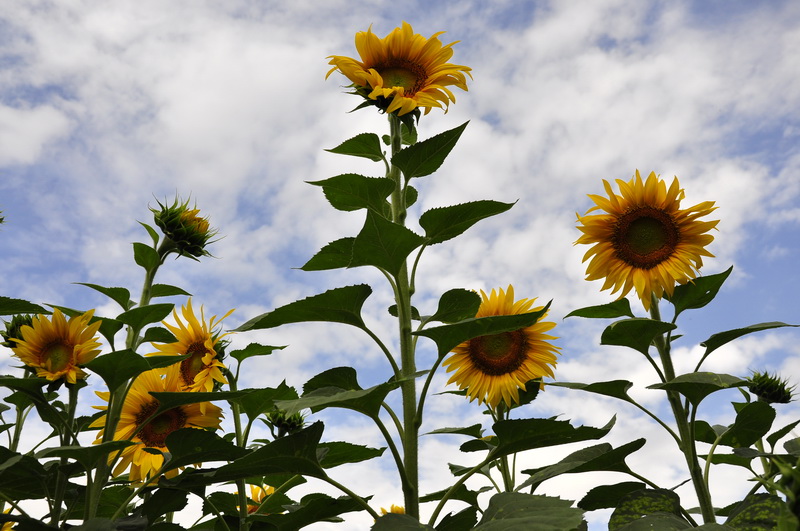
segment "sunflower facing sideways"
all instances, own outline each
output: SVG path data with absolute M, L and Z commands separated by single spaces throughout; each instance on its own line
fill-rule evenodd
M 96 335 L 101 324 L 99 320 L 89 324 L 94 311 L 91 310 L 81 315 L 74 316 L 67 320 L 63 313 L 55 308 L 51 319 L 44 315 L 39 315 L 32 318 L 31 325 L 21 326 L 19 331 L 22 337 L 8 339 L 16 344 L 12 351 L 26 366 L 35 369 L 37 376 L 53 381 L 62 379 L 71 384 L 75 384 L 78 379 L 85 379 L 86 373 L 79 367 L 95 358 L 100 352 L 100 343 Z
M 546 376 L 554 377 L 553 368 L 557 364 L 556 356 L 560 349 L 547 341 L 557 338 L 546 333 L 556 327 L 554 322 L 545 322 L 540 319 L 531 326 L 508 332 L 477 337 L 464 342 L 454 348 L 450 357 L 443 362 L 448 372 L 454 372 L 447 384 L 456 383 L 461 390 L 465 389 L 470 401 L 477 399 L 479 403 L 488 403 L 494 410 L 502 400 L 508 406 L 519 402 L 519 389 L 525 390 L 526 382 Z M 482 301 L 475 318 L 505 315 L 515 315 L 539 311 L 543 307 L 533 307 L 535 299 L 521 299 L 515 302 L 513 286 L 509 285 L 506 291 L 502 289 L 494 290 L 488 296 L 481 290 Z
M 148 452 L 144 448 L 150 448 L 169 453 L 166 443 L 167 436 L 182 428 L 210 428 L 219 429 L 223 411 L 217 406 L 208 402 L 188 404 L 170 409 L 152 417 L 160 403 L 149 393 L 154 392 L 180 392 L 179 372 L 172 371 L 150 370 L 139 375 L 132 385 L 125 399 L 113 440 L 131 441 L 136 444 L 121 450 L 120 459 L 113 471 L 114 476 L 119 476 L 130 466 L 129 479 L 133 482 L 139 482 L 155 479 L 155 474 L 163 465 L 163 458 L 161 454 Z M 92 423 L 90 427 L 101 427 L 97 437 L 96 444 L 102 442 L 105 428 L 106 417 L 104 414 Z M 110 392 L 95 392 L 99 397 L 108 402 Z M 167 476 L 177 475 L 178 470 L 172 470 Z M 97 409 L 105 410 L 108 406 L 93 406 Z M 116 454 L 111 454 L 110 459 L 114 458 Z
M 414 33 L 411 25 L 403 21 L 402 27 L 396 28 L 382 40 L 371 32 L 371 28 L 364 32 L 358 32 L 355 37 L 355 44 L 361 60 L 335 55 L 329 57 L 329 64 L 333 66 L 326 76 L 337 70 L 349 79 L 358 93 L 386 112 L 401 116 L 422 107 L 426 115 L 434 107 L 447 109 L 450 102 L 455 103 L 456 99 L 449 86 L 454 86 L 467 91 L 466 74 L 471 76 L 469 67 L 447 63 L 453 54 L 452 47 L 456 42 L 443 46 L 438 38 L 443 32 L 436 33 L 429 38 Z
M 190 355 L 188 358 L 170 367 L 169 370 L 178 372 L 181 390 L 209 392 L 213 390 L 214 382 L 227 383 L 222 373 L 224 366 L 219 360 L 217 351 L 220 340 L 228 334 L 221 334 L 215 328 L 235 310 L 230 311 L 218 320 L 214 316 L 206 323 L 202 305 L 200 320 L 195 317 L 190 298 L 186 305 L 181 309 L 185 324 L 181 319 L 176 310 L 172 311 L 176 324 L 175 326 L 162 322 L 173 334 L 178 341 L 173 343 L 162 344 L 152 343 L 160 355 Z
M 699 221 L 700 217 L 710 214 L 716 208 L 713 201 L 708 201 L 683 209 L 679 206 L 685 194 L 676 176 L 669 186 L 652 171 L 644 182 L 638 170 L 630 181 L 616 180 L 620 193 L 615 194 L 609 182 L 603 181 L 608 197 L 588 195 L 596 204 L 582 216 L 578 215 L 579 229 L 583 234 L 575 244 L 594 244 L 584 255 L 583 262 L 589 260 L 586 280 L 606 279 L 601 290 L 612 288 L 612 293 L 619 291 L 621 299 L 634 288 L 646 311 L 650 311 L 652 300 L 672 295 L 676 284 L 683 284 L 695 278 L 702 264 L 702 256 L 713 257 L 705 248 L 715 239 L 708 232 L 716 227 L 718 221 Z

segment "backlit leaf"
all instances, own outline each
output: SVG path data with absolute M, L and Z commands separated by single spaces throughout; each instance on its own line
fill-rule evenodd
M 484 200 L 428 210 L 420 216 L 419 223 L 424 230 L 428 245 L 441 243 L 460 235 L 480 220 L 499 214 L 508 210 L 512 207 L 514 203 L 505 203 L 494 201 Z

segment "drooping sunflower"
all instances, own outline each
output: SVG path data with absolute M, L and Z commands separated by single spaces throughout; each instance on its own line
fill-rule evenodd
M 175 371 L 150 370 L 139 375 L 132 385 L 125 399 L 113 440 L 128 440 L 137 443 L 120 451 L 120 460 L 113 470 L 114 476 L 119 476 L 130 466 L 130 481 L 139 482 L 155 479 L 154 475 L 163 466 L 163 455 L 147 452 L 144 448 L 153 448 L 165 452 L 169 452 L 165 442 L 168 435 L 182 428 L 210 428 L 219 429 L 223 410 L 208 402 L 183 405 L 163 412 L 151 419 L 159 406 L 158 400 L 152 396 L 150 392 L 180 392 L 179 372 Z M 91 427 L 101 427 L 97 437 L 96 444 L 102 442 L 105 429 L 106 415 L 92 422 Z M 110 392 L 95 392 L 104 401 L 109 401 Z M 178 470 L 168 472 L 168 478 L 178 474 Z M 97 409 L 105 410 L 108 406 L 93 406 Z
M 429 38 L 414 33 L 410 24 L 403 22 L 402 27 L 396 28 L 382 40 L 371 32 L 371 27 L 365 32 L 358 32 L 355 37 L 355 44 L 361 60 L 335 55 L 329 57 L 329 64 L 334 66 L 325 77 L 338 70 L 353 83 L 357 93 L 375 102 L 380 108 L 389 113 L 396 112 L 401 116 L 422 107 L 426 115 L 433 107 L 447 109 L 450 102 L 455 103 L 456 99 L 449 85 L 468 91 L 465 73 L 471 77 L 471 68 L 446 62 L 453 56 L 452 47 L 456 42 L 445 45 L 437 37 L 445 32 L 436 33 Z
M 170 370 L 178 372 L 182 390 L 211 392 L 215 381 L 226 385 L 227 381 L 221 371 L 225 368 L 218 358 L 217 348 L 221 339 L 230 333 L 221 334 L 215 328 L 235 310 L 231 310 L 218 320 L 213 316 L 207 323 L 204 317 L 204 311 L 202 305 L 200 320 L 195 316 L 190 299 L 182 309 L 182 314 L 186 324 L 181 319 L 176 310 L 172 312 L 177 326 L 171 325 L 165 321 L 161 323 L 170 330 L 178 341 L 173 343 L 161 344 L 153 343 L 159 354 L 183 356 L 189 354 L 188 358 L 170 367 Z
M 589 261 L 586 280 L 606 279 L 601 290 L 612 288 L 611 293 L 620 291 L 620 299 L 634 288 L 646 311 L 650 310 L 652 298 L 660 299 L 665 293 L 671 297 L 676 284 L 683 284 L 695 278 L 702 264 L 702 256 L 713 257 L 705 248 L 715 239 L 708 232 L 716 227 L 718 221 L 701 221 L 697 219 L 709 214 L 716 209 L 713 201 L 706 201 L 685 209 L 679 207 L 685 194 L 676 176 L 669 187 L 652 171 L 644 182 L 638 170 L 630 181 L 616 180 L 621 193 L 615 194 L 609 181 L 603 181 L 608 197 L 589 195 L 596 205 L 589 209 L 584 216 L 576 215 L 580 224 L 578 228 L 583 234 L 575 244 L 594 244 L 584 255 L 583 262 Z M 589 214 L 596 211 L 604 211 L 598 214 Z
M 67 383 L 74 384 L 80 379 L 85 379 L 86 373 L 79 367 L 95 358 L 100 352 L 100 343 L 96 335 L 101 324 L 99 320 L 90 324 L 94 310 L 72 317 L 68 320 L 60 310 L 56 308 L 50 319 L 44 315 L 39 315 L 32 318 L 31 325 L 24 325 L 19 328 L 22 339 L 10 337 L 9 341 L 16 343 L 13 352 L 26 366 L 35 369 L 37 376 L 53 381 L 64 379 Z
M 561 349 L 547 342 L 557 337 L 545 334 L 555 327 L 555 323 L 540 320 L 530 326 L 509 332 L 477 337 L 464 342 L 454 348 L 450 357 L 443 362 L 448 372 L 455 371 L 447 383 L 456 383 L 460 389 L 465 389 L 470 401 L 477 399 L 479 403 L 487 403 L 496 409 L 501 400 L 508 406 L 519 402 L 519 389 L 525 390 L 526 382 L 546 376 L 554 377 L 553 368 L 557 363 L 556 356 Z M 514 289 L 510 284 L 506 292 L 502 289 L 494 290 L 488 296 L 481 290 L 482 302 L 475 317 L 524 314 L 543 309 L 533 306 L 536 299 L 521 299 L 514 302 Z

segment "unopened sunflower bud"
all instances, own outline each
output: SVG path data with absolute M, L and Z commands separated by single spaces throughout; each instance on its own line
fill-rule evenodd
M 756 396 L 759 401 L 770 403 L 789 403 L 792 399 L 795 386 L 789 386 L 788 381 L 780 378 L 776 374 L 772 375 L 766 372 L 754 372 L 751 377 L 747 379 L 747 386 L 750 392 Z
M 283 410 L 275 409 L 272 412 L 268 413 L 268 419 L 273 428 L 278 429 L 276 434 L 273 430 L 273 435 L 278 438 L 294 433 L 302 429 L 305 423 L 305 418 L 301 413 L 297 413 L 289 415 Z
M 200 210 L 196 208 L 189 208 L 189 200 L 183 202 L 177 197 L 171 206 L 158 202 L 159 209 L 151 208 L 156 225 L 160 228 L 167 238 L 173 242 L 177 253 L 195 259 L 204 256 L 211 256 L 205 248 L 219 231 L 211 228 L 208 219 L 200 216 Z
M 32 317 L 29 315 L 14 315 L 10 322 L 4 322 L 5 326 L 5 331 L 0 332 L 4 341 L 0 344 L 9 348 L 16 348 L 17 344 L 12 339 L 22 340 L 23 338 L 21 331 L 22 326 L 32 326 Z

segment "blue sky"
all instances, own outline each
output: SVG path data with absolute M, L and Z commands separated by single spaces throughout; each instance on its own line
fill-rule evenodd
M 386 133 L 386 119 L 368 110 L 347 114 L 358 102 L 343 92 L 344 78 L 334 74 L 326 81 L 327 55 L 355 55 L 353 35 L 371 26 L 380 37 L 405 20 L 426 37 L 444 29 L 443 43 L 459 40 L 452 62 L 473 67 L 474 80 L 447 114 L 434 111 L 420 123 L 423 138 L 471 120 L 459 144 L 439 173 L 420 182 L 421 199 L 411 218 L 429 208 L 485 198 L 519 202 L 504 215 L 483 222 L 463 237 L 425 252 L 416 303 L 423 309 L 449 288 L 489 289 L 514 284 L 518 296 L 550 300 L 563 352 L 557 374 L 560 381 L 634 380 L 637 396 L 655 407 L 658 395 L 642 389 L 655 380 L 637 354 L 597 345 L 602 324 L 563 318 L 572 309 L 613 299 L 585 280 L 574 215 L 591 206 L 586 194 L 602 192 L 601 179 L 627 179 L 638 169 L 680 179 L 689 204 L 716 200 L 719 226 L 704 273 L 735 269 L 715 304 L 680 321 L 686 337 L 675 347 L 681 369 L 689 370 L 699 354 L 698 343 L 715 332 L 770 320 L 800 323 L 800 237 L 800 75 L 795 62 L 800 43 L 800 5 L 794 2 L 670 2 L 619 0 L 572 2 L 495 1 L 423 2 L 339 1 L 132 2 L 22 2 L 0 17 L 0 208 L 8 221 L 0 229 L 0 295 L 115 314 L 112 305 L 74 281 L 126 287 L 137 293 L 142 279 L 132 260 L 131 242 L 148 238 L 136 220 L 151 222 L 148 206 L 177 194 L 191 197 L 225 237 L 211 246 L 215 259 L 170 262 L 158 280 L 183 286 L 211 315 L 237 310 L 226 322 L 231 328 L 273 307 L 334 287 L 367 281 L 377 288 L 365 310 L 379 334 L 392 338 L 393 326 L 385 311 L 390 296 L 378 275 L 365 270 L 306 273 L 296 269 L 327 242 L 358 232 L 363 216 L 334 211 L 310 182 L 350 171 L 379 176 L 381 166 L 324 152 L 359 132 Z M 297 325 L 234 336 L 235 345 L 255 341 L 290 347 L 250 366 L 244 386 L 276 385 L 283 379 L 298 387 L 322 368 L 354 363 L 366 385 L 384 380 L 388 373 L 379 352 L 343 326 Z M 652 457 L 668 451 L 659 431 L 626 407 L 551 388 L 532 405 L 530 415 L 562 415 L 579 423 L 603 425 L 616 411 L 619 421 L 608 440 L 619 445 L 646 431 L 653 439 L 631 462 L 646 465 L 664 486 L 680 483 L 682 471 Z M 709 360 L 708 369 L 744 376 L 751 369 L 778 370 L 796 381 L 800 370 L 800 332 L 788 329 L 751 336 L 721 349 Z M 483 421 L 480 409 L 446 396 L 433 401 L 423 430 Z M 385 507 L 401 498 L 389 461 L 363 467 L 374 480 L 358 487 Z M 424 441 L 431 462 L 423 468 L 423 491 L 435 491 L 450 480 L 441 462 L 453 452 L 452 440 Z M 347 415 L 327 415 L 327 436 L 381 443 L 367 423 Z M 601 479 L 571 477 L 545 491 L 577 498 Z M 715 476 L 722 505 L 736 498 L 725 472 Z M 799 416 L 794 403 L 780 410 L 776 428 Z M 563 453 L 529 456 L 531 464 L 555 462 Z M 723 404 L 707 413 L 716 422 L 730 422 Z M 444 374 L 434 381 L 443 390 Z

